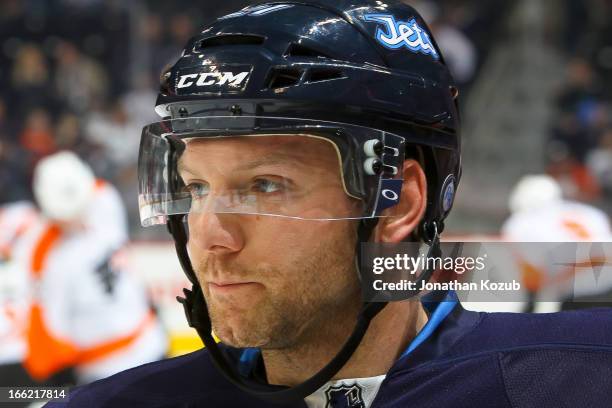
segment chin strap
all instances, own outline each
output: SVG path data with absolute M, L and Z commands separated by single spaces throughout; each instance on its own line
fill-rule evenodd
M 442 256 L 442 252 L 440 247 L 438 223 L 437 221 L 423 223 L 422 230 L 423 231 L 422 238 L 429 247 L 426 257 L 426 259 L 437 258 Z M 421 287 L 421 282 L 428 282 L 431 278 L 435 269 L 432 267 L 425 269 L 415 282 L 415 287 Z M 421 290 L 415 290 L 411 297 L 417 295 Z
M 372 319 L 385 307 L 387 303 L 381 302 L 370 303 L 364 302 L 360 311 L 354 330 L 337 355 L 322 369 L 303 383 L 293 387 L 289 387 L 257 383 L 253 381 L 247 381 L 230 362 L 216 343 L 212 335 L 212 327 L 205 300 L 202 291 L 192 267 L 187 250 L 187 237 L 186 228 L 183 223 L 183 215 L 178 216 L 171 216 L 168 222 L 168 228 L 174 239 L 176 251 L 181 265 L 184 271 L 193 285 L 191 290 L 183 289 L 185 298 L 177 297 L 178 301 L 183 305 L 189 325 L 195 329 L 207 348 L 214 364 L 229 381 L 240 389 L 263 400 L 273 403 L 280 404 L 298 401 L 312 394 L 331 379 L 346 363 L 354 353 L 366 333 Z M 361 252 L 361 242 L 366 242 L 377 222 L 375 219 L 367 219 L 360 224 L 356 249 L 356 254 L 359 260 Z M 428 255 L 438 254 L 440 250 L 436 224 L 432 238 L 427 240 L 430 246 Z M 418 281 L 429 280 L 434 270 L 427 270 L 419 277 Z

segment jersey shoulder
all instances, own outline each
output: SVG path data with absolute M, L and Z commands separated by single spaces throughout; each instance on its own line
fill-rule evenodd
M 481 356 L 517 353 L 524 351 L 536 351 L 555 350 L 565 352 L 572 352 L 577 350 L 607 353 L 612 359 L 612 329 L 612 309 L 590 309 L 541 314 L 513 313 L 493 313 L 466 311 L 459 304 L 451 315 L 431 337 L 430 341 L 426 342 L 415 350 L 410 359 L 406 360 L 409 366 L 421 365 L 442 364 L 453 361 L 474 359 Z
M 484 352 L 481 364 L 491 363 L 491 373 L 496 372 L 511 406 L 527 406 L 550 407 L 565 406 L 580 407 L 607 406 L 609 402 L 609 391 L 612 386 L 612 309 L 595 309 L 543 314 L 486 314 L 473 338 L 465 341 L 473 341 L 470 354 L 474 356 L 476 352 Z
M 389 374 L 377 397 L 377 407 L 430 406 L 448 406 L 459 407 L 492 406 L 498 407 L 537 406 L 543 408 L 555 408 L 559 406 L 588 407 L 609 405 L 609 391 L 612 387 L 612 322 L 612 311 L 602 309 L 543 314 L 483 313 L 458 310 L 459 318 L 445 323 L 441 330 L 433 334 L 431 342 L 427 342 L 399 362 Z
M 480 324 L 473 334 L 481 339 L 479 348 L 489 348 L 493 349 L 523 347 L 544 346 L 567 346 L 571 345 L 596 348 L 601 347 L 605 348 L 612 347 L 612 331 L 608 329 L 612 326 L 612 309 L 586 309 L 580 310 L 541 314 L 507 313 L 484 313 Z

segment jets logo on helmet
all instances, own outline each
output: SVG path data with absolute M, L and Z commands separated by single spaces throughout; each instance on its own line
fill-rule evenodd
M 405 47 L 414 52 L 430 55 L 436 60 L 440 58 L 426 30 L 417 23 L 415 17 L 407 22 L 396 21 L 394 16 L 388 15 L 369 14 L 364 16 L 365 21 L 382 23 L 385 28 L 379 27 L 376 33 L 376 39 L 384 46 L 391 49 L 397 49 Z
M 441 201 L 442 205 L 442 209 L 445 214 L 447 212 L 451 210 L 454 199 L 455 193 L 455 178 L 453 175 L 449 175 L 443 184 Z

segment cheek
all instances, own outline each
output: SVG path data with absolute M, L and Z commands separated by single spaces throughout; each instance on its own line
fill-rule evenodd
M 209 233 L 211 232 L 205 230 L 202 226 L 201 215 L 199 218 L 197 214 L 189 214 L 187 218 L 188 239 L 187 246 L 188 252 L 194 266 L 202 261 L 208 254 L 206 248 L 207 241 L 205 234 Z
M 306 252 L 314 247 L 317 247 L 320 242 L 333 235 L 334 227 L 334 222 L 313 221 L 289 219 L 276 217 L 257 216 L 257 221 L 253 223 L 252 228 L 247 228 L 248 242 L 261 250 L 267 249 L 261 254 L 272 255 L 282 255 L 283 250 L 292 252 L 287 256 L 294 256 L 302 252 Z
M 244 248 L 240 257 L 242 262 L 251 263 L 258 266 L 264 270 L 268 269 L 277 270 L 286 270 L 292 266 L 292 260 L 303 251 L 304 245 L 300 238 L 306 231 L 297 224 L 278 217 L 257 216 L 253 216 L 243 222 L 243 229 L 245 236 L 245 243 Z
M 264 216 L 249 229 L 245 253 L 261 262 L 269 265 L 275 269 L 283 270 L 295 270 L 309 261 L 316 262 L 322 258 L 333 262 L 337 257 L 352 256 L 354 249 L 352 226 L 347 221 L 316 221 L 292 220 Z M 337 259 L 338 263 L 343 260 Z

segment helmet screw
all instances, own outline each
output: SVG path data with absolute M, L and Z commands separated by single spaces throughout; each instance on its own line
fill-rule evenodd
M 380 140 L 376 139 L 371 139 L 366 142 L 363 147 L 366 155 L 372 157 L 380 156 L 382 154 L 383 150 L 383 144 Z
M 235 104 L 230 107 L 229 110 L 233 115 L 241 115 L 242 113 L 242 109 L 239 105 Z
M 179 116 L 183 118 L 188 116 L 188 112 L 186 108 L 184 107 L 182 107 L 178 110 Z
M 382 172 L 383 168 L 383 163 L 379 160 L 375 158 L 368 158 L 364 163 L 364 169 L 367 175 L 378 175 Z

